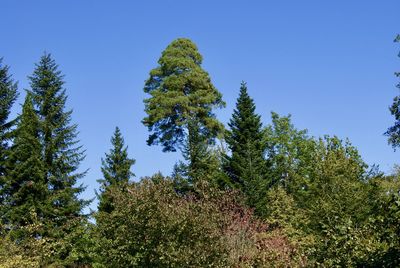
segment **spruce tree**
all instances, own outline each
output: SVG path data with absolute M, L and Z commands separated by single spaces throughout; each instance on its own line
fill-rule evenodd
M 225 106 L 220 92 L 214 87 L 208 74 L 201 66 L 202 58 L 195 44 L 188 39 L 180 38 L 175 40 L 163 51 L 158 67 L 150 71 L 150 77 L 145 84 L 144 91 L 151 96 L 144 101 L 147 115 L 142 121 L 151 133 L 147 142 L 151 145 L 162 144 L 163 151 L 190 150 L 187 155 L 190 166 L 197 166 L 201 160 L 198 153 L 191 151 L 193 149 L 205 146 L 213 142 L 215 137 L 222 133 L 224 127 L 215 117 L 213 109 Z M 205 144 L 199 146 L 199 142 Z
M 246 193 L 254 197 L 254 192 L 265 177 L 265 168 L 266 164 L 263 156 L 265 148 L 263 141 L 262 123 L 259 115 L 255 113 L 256 107 L 252 98 L 248 95 L 246 83 L 242 82 L 240 89 L 240 94 L 237 100 L 236 107 L 228 124 L 230 129 L 226 138 L 226 141 L 232 154 L 228 159 L 226 166 L 227 173 L 230 178 L 231 184 L 235 187 L 241 188 Z
M 2 64 L 2 58 L 0 58 L 0 140 L 1 144 L 0 145 L 2 150 L 7 149 L 7 141 L 10 139 L 9 132 L 11 128 L 15 123 L 15 120 L 9 120 L 9 116 L 11 111 L 12 106 L 16 100 L 18 96 L 17 87 L 17 83 L 13 81 L 12 77 L 9 73 L 9 67 Z
M 58 69 L 58 66 L 52 58 L 50 54 L 45 53 L 41 58 L 33 73 L 29 78 L 30 82 L 31 92 L 36 110 L 40 123 L 40 133 L 42 148 L 42 156 L 44 167 L 44 178 L 50 193 L 50 197 L 48 201 L 47 208 L 49 217 L 48 223 L 53 227 L 54 231 L 61 226 L 65 227 L 69 220 L 73 220 L 81 216 L 82 209 L 90 202 L 79 199 L 78 195 L 85 189 L 82 185 L 76 185 L 78 179 L 82 178 L 86 172 L 78 172 L 79 166 L 84 157 L 84 153 L 78 144 L 77 135 L 77 125 L 71 123 L 72 110 L 66 110 L 66 105 L 67 97 L 62 74 Z
M 0 60 L 0 204 L 2 204 L 5 197 L 4 194 L 5 175 L 6 177 L 5 168 L 7 159 L 7 155 L 9 151 L 9 142 L 11 139 L 12 134 L 11 130 L 13 125 L 15 124 L 16 120 L 9 120 L 9 117 L 12 106 L 17 98 L 18 96 L 17 88 L 17 84 L 13 80 L 9 72 L 9 67 L 4 65 L 3 65 L 1 57 Z M 0 210 L 0 216 L 2 213 Z
M 172 176 L 176 184 L 177 190 L 181 192 L 186 192 L 193 189 L 193 185 L 196 188 L 202 186 L 205 181 L 214 185 L 224 186 L 220 183 L 226 179 L 226 176 L 223 170 L 221 158 L 221 148 L 216 146 L 210 146 L 205 139 L 204 135 L 197 131 L 190 131 L 190 137 L 186 138 L 182 151 L 184 161 L 179 161 L 174 167 Z
M 103 174 L 103 178 L 97 181 L 101 184 L 100 189 L 100 194 L 98 195 L 99 201 L 99 205 L 98 207 L 99 211 L 107 212 L 111 212 L 113 210 L 112 199 L 111 195 L 108 194 L 110 187 L 118 187 L 123 190 L 129 181 L 134 175 L 131 170 L 131 166 L 135 164 L 135 160 L 128 157 L 127 146 L 125 146 L 124 140 L 119 128 L 117 126 L 111 140 L 112 148 L 108 154 L 106 153 L 104 159 L 102 159 L 102 165 L 101 170 Z
M 16 136 L 11 150 L 9 159 L 7 162 L 7 183 L 5 188 L 7 197 L 5 202 L 8 212 L 4 215 L 5 221 L 10 226 L 12 230 L 18 230 L 18 228 L 33 223 L 33 214 L 36 219 L 43 220 L 45 213 L 45 203 L 48 196 L 48 189 L 44 179 L 44 165 L 41 154 L 42 148 L 40 141 L 39 120 L 33 108 L 32 100 L 32 96 L 28 93 L 26 97 L 22 112 L 16 131 Z

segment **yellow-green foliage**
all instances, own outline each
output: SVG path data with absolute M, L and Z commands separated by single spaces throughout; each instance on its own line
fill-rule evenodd
M 12 232 L 3 233 L 1 234 L 0 249 L 0 267 L 4 268 L 35 267 L 39 267 L 44 264 L 44 260 L 51 255 L 51 251 L 49 248 L 49 244 L 47 239 L 40 239 L 35 237 L 35 235 L 43 226 L 37 222 L 23 227 L 18 230 L 26 234 L 26 239 L 17 243 L 12 237 Z M 4 226 L 1 226 L 3 231 L 5 230 Z M 32 217 L 35 217 L 34 212 Z
M 89 237 L 90 233 L 86 221 L 70 221 L 67 226 L 59 228 L 60 237 L 50 237 L 41 235 L 45 232 L 45 224 L 38 221 L 36 214 L 32 211 L 31 218 L 34 219 L 33 223 L 7 231 L 3 226 L 3 233 L 0 234 L 1 239 L 0 244 L 0 267 L 64 267 L 81 267 L 90 262 L 90 252 L 91 246 Z M 69 233 L 64 230 L 71 228 L 70 224 L 76 226 L 75 232 Z M 22 238 L 17 237 L 23 234 Z
M 282 232 L 269 232 L 266 224 L 256 219 L 251 210 L 243 206 L 237 193 L 226 193 L 211 189 L 205 190 L 197 189 L 196 194 L 179 195 L 174 190 L 172 181 L 159 177 L 146 179 L 137 184 L 129 186 L 125 191 L 113 191 L 115 210 L 110 213 L 101 212 L 96 215 L 97 225 L 97 258 L 96 266 L 101 267 L 268 267 L 292 267 L 301 266 L 302 262 L 296 249 Z

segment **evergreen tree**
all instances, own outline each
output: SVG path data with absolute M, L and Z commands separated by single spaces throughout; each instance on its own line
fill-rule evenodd
M 163 52 L 161 57 L 158 62 L 160 66 L 150 71 L 150 77 L 145 84 L 144 91 L 152 96 L 145 100 L 145 110 L 148 116 L 143 119 L 144 126 L 147 126 L 151 134 L 147 142 L 150 145 L 161 144 L 163 147 L 163 151 L 172 151 L 189 149 L 191 151 L 187 155 L 191 166 L 196 166 L 201 160 L 198 154 L 191 149 L 203 147 L 213 142 L 215 137 L 222 132 L 223 126 L 215 117 L 212 109 L 222 107 L 226 104 L 222 100 L 222 95 L 213 85 L 210 80 L 208 73 L 201 68 L 202 57 L 198 51 L 196 45 L 188 39 L 181 38 L 172 42 Z M 204 143 L 204 145 L 198 145 L 199 142 Z
M 217 146 L 211 146 L 204 141 L 204 137 L 197 132 L 193 131 L 191 133 L 192 137 L 187 139 L 182 150 L 184 161 L 179 161 L 174 167 L 172 177 L 176 185 L 176 191 L 183 193 L 194 190 L 202 190 L 199 188 L 209 185 L 224 187 L 226 185 L 227 177 L 223 169 L 222 162 L 222 154 L 221 147 Z M 194 161 L 190 161 L 190 159 L 197 159 Z
M 260 116 L 255 113 L 255 105 L 253 99 L 248 95 L 246 83 L 242 82 L 240 89 L 240 94 L 237 100 L 236 106 L 229 124 L 230 130 L 228 133 L 226 140 L 232 155 L 228 159 L 226 170 L 230 178 L 232 185 L 240 188 L 253 199 L 257 198 L 255 192 L 265 180 L 265 170 L 266 164 L 263 156 L 265 147 L 263 141 L 263 134 Z
M 62 74 L 50 54 L 43 54 L 33 73 L 29 78 L 33 99 L 40 122 L 40 134 L 43 154 L 44 174 L 45 181 L 50 192 L 50 196 L 47 207 L 49 218 L 49 223 L 53 228 L 55 232 L 61 226 L 66 226 L 67 222 L 81 216 L 81 210 L 90 202 L 79 199 L 78 196 L 85 188 L 81 185 L 76 185 L 78 179 L 82 178 L 86 174 L 78 172 L 79 164 L 84 158 L 84 153 L 79 145 L 77 145 L 77 124 L 71 124 L 71 110 L 66 110 L 66 105 L 67 97 Z M 61 233 L 58 235 L 65 235 Z
M 103 174 L 103 178 L 97 181 L 101 184 L 100 189 L 100 194 L 98 195 L 99 201 L 99 211 L 110 212 L 113 208 L 111 197 L 108 193 L 108 189 L 111 187 L 117 187 L 124 188 L 128 183 L 131 177 L 136 176 L 131 172 L 131 167 L 135 164 L 135 160 L 128 157 L 128 153 L 127 151 L 128 147 L 124 145 L 124 140 L 119 128 L 117 126 L 111 140 L 112 148 L 109 153 L 105 155 L 105 159 L 102 159 L 102 165 L 101 170 Z
M 389 128 L 385 134 L 389 138 L 388 140 L 389 144 L 390 144 L 395 148 L 400 146 L 400 96 L 396 96 L 394 99 L 390 109 L 391 114 L 395 117 L 395 121 L 394 125 Z M 400 35 L 397 35 L 396 39 L 393 41 L 397 42 L 400 42 Z M 396 72 L 395 75 L 400 78 L 400 72 Z M 397 86 L 397 88 L 400 88 L 400 82 Z
M 9 120 L 9 116 L 11 108 L 18 96 L 17 89 L 17 84 L 13 80 L 9 72 L 9 67 L 2 64 L 2 60 L 0 57 L 0 205 L 5 197 L 3 191 L 4 191 L 5 177 L 5 170 L 8 148 L 9 150 L 9 142 L 11 138 L 11 127 L 15 124 L 15 120 Z
M 17 83 L 13 81 L 12 77 L 9 73 L 9 67 L 2 64 L 2 58 L 0 58 L 0 140 L 1 144 L 0 145 L 2 150 L 7 149 L 7 145 L 6 141 L 10 138 L 9 133 L 11 127 L 15 124 L 15 120 L 9 120 L 8 117 L 9 117 L 11 108 L 18 96 L 17 87 Z
M 40 142 L 39 120 L 33 108 L 32 100 L 32 96 L 28 93 L 26 97 L 19 123 L 16 130 L 16 134 L 8 162 L 7 169 L 7 184 L 5 188 L 7 197 L 6 201 L 7 211 L 5 215 L 5 222 L 10 225 L 12 229 L 17 229 L 20 227 L 33 223 L 32 214 L 40 220 L 43 220 L 46 199 L 48 195 L 48 189 L 44 179 L 44 166 L 41 155 L 42 148 Z

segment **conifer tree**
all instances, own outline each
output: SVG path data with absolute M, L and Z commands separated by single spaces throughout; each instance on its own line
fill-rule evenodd
M 3 193 L 5 181 L 5 170 L 8 148 L 9 150 L 9 142 L 11 138 L 11 131 L 10 131 L 16 120 L 9 120 L 9 117 L 11 108 L 18 96 L 17 88 L 17 84 L 13 80 L 9 72 L 9 67 L 2 64 L 2 60 L 0 57 L 0 205 L 5 197 Z
M 389 109 L 391 113 L 395 118 L 395 121 L 393 126 L 389 127 L 385 134 L 387 137 L 388 135 L 388 140 L 389 144 L 391 144 L 393 148 L 399 147 L 400 145 L 400 95 L 396 96 L 393 100 L 393 102 Z M 397 42 L 400 42 L 400 35 L 397 35 L 396 39 L 393 41 Z M 396 72 L 395 75 L 400 78 L 400 72 Z M 397 86 L 400 90 L 400 82 Z
M 17 83 L 13 81 L 12 77 L 9 73 L 9 67 L 2 64 L 2 58 L 0 58 L 0 132 L 1 150 L 7 147 L 6 141 L 9 139 L 9 131 L 11 127 L 15 124 L 15 120 L 9 120 L 8 118 L 10 114 L 11 108 L 18 96 L 17 87 Z
M 9 159 L 7 162 L 7 183 L 5 188 L 7 197 L 6 202 L 7 212 L 5 215 L 5 222 L 11 226 L 12 230 L 33 223 L 32 214 L 33 212 L 39 220 L 43 220 L 44 215 L 46 198 L 48 197 L 48 189 L 44 179 L 44 165 L 41 154 L 42 149 L 40 141 L 39 120 L 33 108 L 32 100 L 32 96 L 28 93 L 25 100 L 19 122 L 16 131 L 16 136 L 11 150 Z
M 59 70 L 57 65 L 50 54 L 45 53 L 41 58 L 33 73 L 29 78 L 33 100 L 40 123 L 40 134 L 43 154 L 44 174 L 45 181 L 50 192 L 50 196 L 47 209 L 49 217 L 49 223 L 53 226 L 55 230 L 61 226 L 65 226 L 68 221 L 81 216 L 81 210 L 90 202 L 79 199 L 78 195 L 85 189 L 82 185 L 76 185 L 78 179 L 82 178 L 86 174 L 78 171 L 79 165 L 84 158 L 84 153 L 78 144 L 77 135 L 77 124 L 71 124 L 71 110 L 66 110 L 67 95 L 64 86 L 63 76 Z
M 248 95 L 246 83 L 242 82 L 240 89 L 240 94 L 237 100 L 236 106 L 231 119 L 228 124 L 230 128 L 226 140 L 229 148 L 232 154 L 228 159 L 226 169 L 227 173 L 230 178 L 232 186 L 240 188 L 250 195 L 254 196 L 254 191 L 265 177 L 265 168 L 266 164 L 263 157 L 265 146 L 263 142 L 263 134 L 260 116 L 255 113 L 256 108 L 253 99 Z
M 180 192 L 185 192 L 193 190 L 193 187 L 198 188 L 204 186 L 203 182 L 207 182 L 212 184 L 215 186 L 220 186 L 224 187 L 227 177 L 223 169 L 222 162 L 222 155 L 221 148 L 217 146 L 212 146 L 204 140 L 204 136 L 200 133 L 195 131 L 190 132 L 191 137 L 186 139 L 182 151 L 183 157 L 185 161 L 181 161 L 176 164 L 173 171 L 172 176 L 175 182 L 177 190 Z M 191 159 L 195 159 L 195 161 L 191 161 Z
M 188 39 L 180 38 L 173 41 L 163 52 L 161 57 L 158 62 L 160 66 L 150 71 L 150 77 L 145 84 L 144 91 L 151 96 L 145 100 L 145 110 L 148 116 L 143 119 L 144 126 L 147 126 L 151 134 L 147 142 L 151 145 L 161 144 L 163 147 L 163 151 L 175 151 L 179 149 L 183 151 L 185 147 L 190 150 L 202 147 L 199 143 L 209 144 L 213 142 L 215 137 L 222 132 L 223 126 L 215 117 L 213 109 L 225 106 L 221 94 L 213 85 L 207 72 L 201 68 L 202 58 L 195 44 Z M 190 151 L 187 155 L 190 166 L 196 166 L 201 159 L 198 159 L 199 154 Z
M 102 165 L 101 170 L 103 174 L 103 178 L 97 181 L 101 184 L 100 188 L 99 201 L 99 211 L 110 212 L 112 211 L 113 207 L 111 198 L 108 194 L 108 189 L 111 187 L 119 187 L 123 189 L 128 183 L 131 178 L 136 175 L 131 171 L 131 167 L 135 164 L 135 160 L 128 157 L 127 146 L 125 146 L 124 140 L 119 128 L 117 126 L 111 140 L 112 147 L 109 153 L 105 155 L 105 157 L 102 161 Z

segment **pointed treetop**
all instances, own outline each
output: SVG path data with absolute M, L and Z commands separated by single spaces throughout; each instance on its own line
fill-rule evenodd
M 231 146 L 231 150 L 236 150 L 232 147 L 244 145 L 248 140 L 260 140 L 262 135 L 262 124 L 260 115 L 255 113 L 256 106 L 253 100 L 249 95 L 247 89 L 247 84 L 244 82 L 241 83 L 240 91 L 232 117 L 227 125 L 230 127 L 231 135 L 227 135 L 233 138 L 227 143 Z M 228 136 L 228 140 L 230 139 Z
M 9 206 L 4 216 L 7 222 L 15 228 L 28 223 L 32 223 L 31 214 L 27 211 L 34 211 L 42 220 L 44 215 L 44 208 L 46 204 L 46 198 L 48 190 L 44 177 L 44 167 L 41 155 L 42 148 L 40 143 L 39 120 L 34 110 L 32 102 L 32 96 L 28 93 L 26 96 L 19 122 L 16 131 L 16 135 L 13 145 L 10 150 L 10 155 L 7 164 L 7 185 L 3 189 L 7 194 L 6 206 Z
M 225 168 L 227 174 L 230 178 L 233 185 L 241 188 L 246 194 L 255 196 L 255 193 L 249 191 L 265 177 L 265 162 L 263 157 L 265 146 L 263 142 L 263 135 L 261 119 L 259 115 L 255 113 L 255 105 L 253 99 L 248 95 L 246 83 L 242 81 L 240 91 L 232 117 L 228 124 L 230 128 L 227 134 L 226 140 L 232 155 L 228 158 L 228 162 Z
M 106 153 L 104 159 L 102 159 L 102 166 L 101 170 L 103 174 L 104 178 L 98 181 L 103 184 L 102 188 L 112 185 L 122 183 L 128 183 L 131 178 L 135 176 L 135 175 L 131 170 L 132 165 L 134 165 L 136 161 L 128 157 L 128 146 L 125 146 L 124 139 L 119 128 L 117 126 L 111 139 L 112 148 L 110 149 L 109 153 Z
M 2 132 L 12 126 L 8 121 L 8 117 L 10 113 L 11 108 L 18 96 L 17 87 L 17 83 L 13 81 L 12 77 L 9 73 L 9 67 L 1 62 L 4 60 L 0 57 L 0 131 Z
M 120 130 L 117 126 L 111 139 L 112 147 L 109 152 L 105 154 L 105 158 L 102 158 L 102 165 L 101 170 L 103 174 L 103 178 L 96 181 L 100 182 L 100 192 L 96 194 L 99 199 L 99 203 L 98 207 L 99 211 L 106 212 L 111 212 L 113 209 L 113 198 L 109 190 L 112 188 L 116 188 L 120 190 L 125 189 L 131 178 L 135 176 L 131 170 L 132 164 L 134 166 L 135 160 L 128 157 L 127 151 L 128 147 L 124 145 L 124 140 Z

